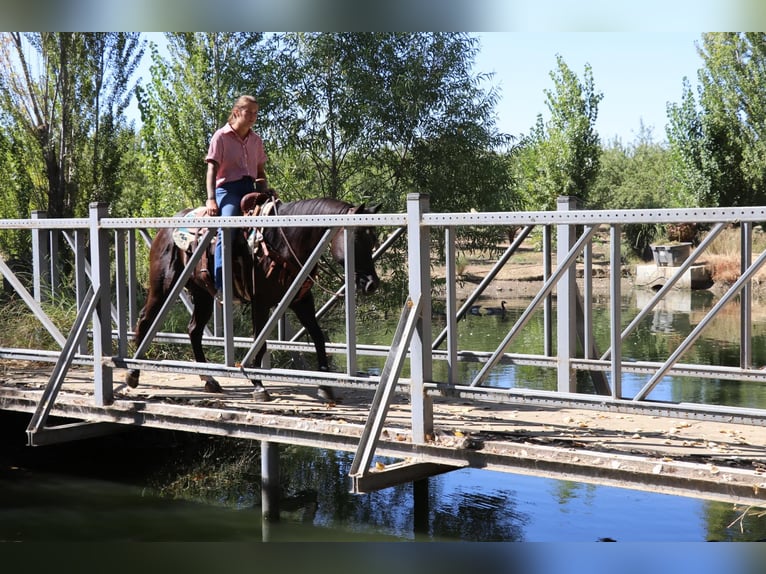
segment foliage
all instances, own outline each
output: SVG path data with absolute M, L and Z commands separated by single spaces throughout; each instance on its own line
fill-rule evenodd
M 144 146 L 146 176 L 152 192 L 146 194 L 141 210 L 144 215 L 171 215 L 181 208 L 201 204 L 204 198 L 205 165 L 204 159 L 212 134 L 226 122 L 236 98 L 246 92 L 258 98 L 258 75 L 262 68 L 261 33 L 166 33 L 168 56 L 164 57 L 155 43 L 151 45 L 151 76 L 146 86 L 136 91 L 143 124 L 140 135 Z
M 510 202 L 508 180 L 500 175 L 506 170 L 502 157 L 491 151 L 511 141 L 496 132 L 492 115 L 497 95 L 494 90 L 483 91 L 470 70 L 477 48 L 475 39 L 465 34 L 423 34 L 383 33 L 307 34 L 293 33 L 274 36 L 270 44 L 272 68 L 268 124 L 263 130 L 280 151 L 276 168 L 285 184 L 286 197 L 329 196 L 354 202 L 369 201 L 381 202 L 384 211 L 402 210 L 407 193 L 415 190 L 431 194 L 433 209 L 448 210 L 490 206 L 495 209 Z
M 558 196 L 578 197 L 582 202 L 586 202 L 599 170 L 600 142 L 595 126 L 602 94 L 596 91 L 591 68 L 586 64 L 582 82 L 566 64 L 562 56 L 557 56 L 557 70 L 550 73 L 555 88 L 546 91 L 546 103 L 552 117 L 545 123 L 540 115 L 536 124 L 522 142 L 516 165 L 516 176 L 527 204 L 531 208 L 537 210 L 554 210 Z
M 680 183 L 673 168 L 675 164 L 673 154 L 665 146 L 655 143 L 650 130 L 642 124 L 636 142 L 625 147 L 618 141 L 611 142 L 604 150 L 601 156 L 599 173 L 590 196 L 590 209 L 643 209 L 685 207 Z M 645 258 L 650 258 L 649 245 L 657 237 L 663 233 L 663 227 L 658 224 L 632 224 L 624 227 L 624 232 L 628 245 L 633 252 Z
M 682 104 L 669 106 L 668 137 L 680 161 L 686 192 L 699 206 L 728 206 L 763 205 L 766 200 L 766 172 L 763 167 L 766 156 L 766 106 L 762 89 L 766 81 L 766 33 L 708 33 L 702 35 L 702 44 L 697 48 L 705 65 L 698 73 L 700 83 L 696 101 L 689 85 L 685 82 Z
M 90 201 L 109 201 L 119 196 L 121 181 L 118 177 L 120 160 L 119 133 L 124 127 L 124 112 L 130 100 L 130 79 L 142 55 L 141 41 L 137 33 L 4 33 L 0 47 L 0 105 L 9 124 L 14 125 L 12 140 L 22 147 L 31 161 L 15 168 L 17 175 L 35 187 L 29 207 L 46 210 L 49 217 L 68 217 L 84 214 Z
M 274 35 L 270 39 L 263 135 L 276 152 L 270 152 L 269 173 L 284 200 L 325 195 L 356 203 L 367 202 L 380 203 L 382 212 L 404 211 L 407 194 L 413 192 L 428 193 L 433 211 L 501 210 L 520 206 L 512 186 L 505 150 L 512 139 L 496 132 L 493 113 L 498 93 L 481 89 L 483 78 L 475 76 L 470 70 L 478 47 L 475 39 L 465 34 L 387 33 L 292 33 Z M 382 262 L 388 286 L 405 284 L 405 252 L 397 245 Z M 497 238 L 483 230 L 463 229 L 462 233 L 473 241 L 494 246 Z

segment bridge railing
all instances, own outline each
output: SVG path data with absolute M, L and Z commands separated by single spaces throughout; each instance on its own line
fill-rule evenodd
M 391 384 L 410 388 L 413 440 L 422 443 L 432 430 L 434 398 L 450 394 L 470 400 L 576 405 L 617 410 L 646 409 L 683 411 L 687 416 L 732 417 L 762 423 L 766 415 L 761 409 L 661 403 L 646 398 L 665 376 L 688 376 L 766 382 L 766 372 L 752 365 L 751 281 L 766 259 L 766 254 L 752 258 L 752 226 L 766 219 L 766 207 L 647 210 L 579 210 L 571 198 L 561 198 L 556 212 L 431 213 L 427 195 L 410 194 L 406 213 L 330 216 L 199 218 L 195 225 L 228 228 L 247 226 L 323 226 L 349 229 L 372 225 L 391 233 L 392 240 L 403 233 L 407 236 L 409 292 L 406 320 L 397 335 L 407 342 L 405 355 L 410 367 L 409 378 L 393 377 L 358 376 L 356 355 L 365 354 L 389 356 L 401 352 L 401 340 L 381 348 L 357 344 L 353 268 L 346 268 L 346 282 L 330 300 L 345 300 L 346 341 L 329 344 L 330 350 L 347 356 L 345 373 L 321 373 L 291 369 L 254 369 L 238 365 L 234 348 L 249 348 L 248 355 L 255 351 L 251 338 L 234 336 L 231 304 L 225 304 L 204 341 L 223 346 L 225 358 L 221 364 L 201 364 L 179 361 L 148 361 L 130 354 L 130 341 L 140 299 L 137 260 L 150 235 L 147 230 L 188 225 L 184 218 L 109 218 L 104 204 L 92 204 L 88 218 L 48 220 L 39 215 L 27 220 L 0 220 L 0 229 L 31 233 L 35 253 L 33 293 L 1 258 L 0 271 L 62 350 L 0 348 L 0 357 L 56 362 L 49 387 L 58 388 L 72 362 L 94 366 L 94 401 L 106 405 L 114 399 L 114 368 L 135 368 L 236 376 L 373 388 Z M 624 361 L 621 344 L 635 327 L 656 306 L 724 228 L 736 223 L 741 231 L 741 276 L 679 346 L 662 362 Z M 622 230 L 625 225 L 681 222 L 708 223 L 713 229 L 627 327 L 622 327 L 621 292 L 622 263 L 621 256 Z M 544 274 L 540 289 L 494 351 L 465 349 L 460 342 L 460 320 L 504 265 L 511 265 L 520 244 L 534 228 L 542 229 Z M 460 226 L 512 227 L 521 229 L 489 273 L 464 301 L 457 301 L 456 237 Z M 724 305 L 736 298 L 740 300 L 742 319 L 740 363 L 737 367 L 681 364 L 680 359 Z M 595 345 L 591 277 L 593 237 L 597 231 L 609 231 L 610 277 L 609 348 L 603 351 Z M 73 329 L 66 337 L 46 314 L 42 302 L 58 290 L 57 233 L 71 250 L 79 323 L 89 324 L 91 329 Z M 498 389 L 486 384 L 488 374 L 500 364 L 527 364 L 556 369 L 557 389 L 540 392 L 522 388 Z M 441 232 L 444 240 L 445 327 L 436 332 L 432 320 L 432 240 L 438 241 Z M 508 352 L 513 342 L 535 312 L 544 314 L 543 354 L 533 355 Z M 646 384 L 633 396 L 625 396 L 621 383 L 627 371 L 648 376 Z M 472 380 L 459 380 L 457 365 L 466 360 L 483 364 Z M 590 372 L 596 394 L 577 393 L 576 372 Z M 311 351 L 309 343 L 268 339 L 270 348 Z M 447 361 L 446 380 L 434 380 L 433 361 Z M 158 331 L 154 339 L 183 343 L 186 336 Z M 371 419 L 385 417 L 386 401 L 377 401 Z M 579 267 L 582 271 L 582 289 L 577 280 Z

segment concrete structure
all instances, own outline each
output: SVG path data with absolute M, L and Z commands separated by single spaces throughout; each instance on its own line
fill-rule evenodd
M 650 289 L 657 291 L 662 288 L 678 272 L 679 266 L 659 266 L 653 264 L 642 264 L 636 265 L 635 272 L 635 286 Z M 712 286 L 712 280 L 709 271 L 705 264 L 691 266 L 681 273 L 675 285 L 676 289 L 706 289 Z

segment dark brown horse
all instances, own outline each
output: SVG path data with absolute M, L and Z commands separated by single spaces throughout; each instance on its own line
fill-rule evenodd
M 305 262 L 320 242 L 327 228 L 295 227 L 267 227 L 263 229 L 263 242 L 255 255 L 242 234 L 237 233 L 233 249 L 232 281 L 235 297 L 241 301 L 250 301 L 254 335 L 256 339 L 268 320 L 270 310 L 280 302 Z M 135 343 L 140 346 L 154 320 L 189 259 L 189 254 L 174 243 L 172 229 L 163 228 L 156 235 L 150 248 L 149 292 L 135 328 Z M 214 239 L 185 286 L 193 301 L 193 312 L 187 328 L 195 361 L 206 362 L 201 340 L 204 329 L 212 314 L 214 304 L 212 278 Z M 379 282 L 372 256 L 377 241 L 373 228 L 356 228 L 354 241 L 356 284 L 360 293 L 369 294 L 377 289 Z M 316 318 L 315 303 L 309 281 L 289 305 L 314 342 L 319 370 L 328 370 L 328 360 L 325 348 L 325 338 Z M 377 208 L 367 208 L 328 198 L 302 200 L 278 205 L 278 216 L 361 214 L 375 213 Z M 345 261 L 343 233 L 336 233 L 330 244 L 331 255 L 339 264 Z M 253 380 L 255 399 L 269 400 L 269 395 L 260 380 Z M 206 392 L 222 392 L 220 385 L 212 376 L 204 375 Z M 138 386 L 140 371 L 136 369 L 127 373 L 126 382 L 131 387 Z M 319 386 L 319 397 L 329 401 L 334 400 L 331 387 Z M 254 364 L 259 368 L 266 349 L 264 344 L 257 353 Z

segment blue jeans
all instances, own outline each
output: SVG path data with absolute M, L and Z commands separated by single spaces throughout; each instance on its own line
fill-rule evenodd
M 249 178 L 226 183 L 216 189 L 216 199 L 219 210 L 219 215 L 226 217 L 237 216 L 242 214 L 240 207 L 241 199 L 248 193 L 253 192 L 253 180 Z M 220 291 L 223 285 L 222 268 L 222 240 L 223 228 L 218 228 L 218 237 L 214 253 L 214 276 L 216 289 Z M 234 237 L 237 230 L 231 227 L 228 231 L 231 233 L 231 243 L 233 244 Z

